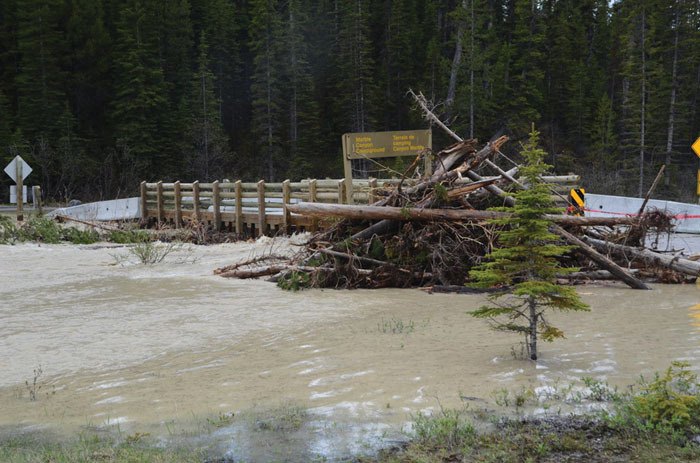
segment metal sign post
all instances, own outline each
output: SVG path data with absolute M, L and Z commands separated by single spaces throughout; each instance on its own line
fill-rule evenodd
M 18 155 L 6 166 L 4 170 L 8 176 L 9 176 L 16 182 L 17 200 L 17 221 L 23 221 L 23 180 L 32 172 L 32 168 Z

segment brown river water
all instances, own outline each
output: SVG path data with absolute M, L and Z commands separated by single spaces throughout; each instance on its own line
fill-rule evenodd
M 687 360 L 694 371 L 700 368 L 700 287 L 656 285 L 652 291 L 634 291 L 618 285 L 578 287 L 591 312 L 553 316 L 568 338 L 542 346 L 538 363 L 515 359 L 511 352 L 518 349 L 519 338 L 490 331 L 485 323 L 465 314 L 484 302 L 480 295 L 428 294 L 419 290 L 311 290 L 291 293 L 264 281 L 226 279 L 213 275 L 212 269 L 270 250 L 269 242 L 178 248 L 162 263 L 148 266 L 135 263 L 126 247 L 39 245 L 0 246 L 0 434 L 37 431 L 69 434 L 85 430 L 129 434 L 148 433 L 170 443 L 178 435 L 215 448 L 215 455 L 254 461 L 305 461 L 315 458 L 340 458 L 365 452 L 404 437 L 403 431 L 416 413 L 466 405 L 488 409 L 498 391 L 526 389 L 542 394 L 568 387 L 582 388 L 584 376 L 624 387 L 667 367 L 674 360 Z

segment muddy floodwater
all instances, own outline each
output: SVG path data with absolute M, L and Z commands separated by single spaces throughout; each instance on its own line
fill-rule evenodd
M 525 388 L 540 390 L 564 384 L 580 384 L 586 376 L 624 387 L 678 360 L 689 361 L 693 370 L 700 368 L 700 289 L 694 285 L 654 287 L 654 291 L 635 291 L 619 286 L 578 288 L 592 312 L 553 317 L 568 338 L 541 346 L 541 360 L 536 363 L 512 358 L 520 339 L 490 331 L 484 322 L 465 315 L 484 301 L 480 296 L 425 293 L 419 290 L 313 290 L 291 293 L 264 281 L 224 279 L 213 275 L 212 269 L 270 250 L 268 242 L 177 248 L 162 263 L 148 266 L 136 263 L 125 247 L 26 244 L 0 247 L 0 433 L 42 429 L 71 434 L 83 430 L 116 430 L 121 433 L 146 433 L 166 439 L 181 434 L 210 443 L 223 456 L 235 459 L 304 461 L 316 457 L 338 458 L 361 453 L 401 437 L 401 431 L 417 412 L 489 402 L 497 390 Z

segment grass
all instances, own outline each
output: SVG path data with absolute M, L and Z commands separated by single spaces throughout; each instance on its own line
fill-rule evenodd
M 160 447 L 145 434 L 136 433 L 128 436 L 120 441 L 95 435 L 81 435 L 76 440 L 64 442 L 56 440 L 49 441 L 34 435 L 30 436 L 15 436 L 0 441 L 0 461 L 7 463 L 36 463 L 40 462 L 65 463 L 99 462 L 120 463 L 190 463 L 206 461 L 206 455 L 200 450 L 181 448 L 166 448 Z
M 618 462 L 700 461 L 700 384 L 696 375 L 690 371 L 687 363 L 675 362 L 664 372 L 656 375 L 650 380 L 641 379 L 629 392 L 621 393 L 604 383 L 588 378 L 583 379 L 586 389 L 577 395 L 569 389 L 556 394 L 560 401 L 572 400 L 608 403 L 600 411 L 581 416 L 553 414 L 542 418 L 505 418 L 483 411 L 444 411 L 432 416 L 419 415 L 415 421 L 413 439 L 404 447 L 385 452 L 373 459 L 362 459 L 366 462 L 390 463 L 489 462 Z M 541 400 L 525 389 L 514 394 L 501 389 L 493 396 L 499 406 L 519 408 L 527 402 Z M 471 423 L 475 417 L 490 420 L 494 429 L 479 433 Z
M 447 416 L 444 412 L 434 417 L 422 417 L 416 424 L 416 433 L 413 439 L 407 446 L 382 452 L 377 457 L 360 459 L 365 463 L 432 463 L 455 462 L 610 462 L 631 461 L 644 462 L 679 461 L 700 461 L 700 446 L 690 443 L 679 443 L 662 434 L 641 432 L 633 432 L 612 426 L 605 421 L 592 417 L 559 417 L 540 420 L 508 420 L 501 422 L 492 432 L 476 433 L 468 423 L 468 418 L 451 411 Z

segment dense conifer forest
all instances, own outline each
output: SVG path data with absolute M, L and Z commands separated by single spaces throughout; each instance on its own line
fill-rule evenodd
M 699 0 L 324 0 L 2 0 L 0 12 L 0 168 L 18 153 L 36 169 L 28 183 L 41 185 L 46 196 L 52 199 L 114 197 L 136 192 L 139 180 L 298 179 L 307 177 L 342 176 L 340 140 L 342 133 L 427 128 L 406 92 L 410 87 L 434 101 L 440 114 L 461 135 L 485 141 L 499 133 L 522 141 L 535 121 L 550 162 L 558 172 L 574 171 L 584 176 L 584 184 L 601 192 L 636 195 L 648 188 L 661 163 L 670 165 L 658 193 L 671 198 L 692 199 L 697 161 L 689 146 L 700 133 L 700 4 Z M 0 199 L 5 198 L 10 179 L 2 178 Z M 436 132 L 436 148 L 448 142 Z

